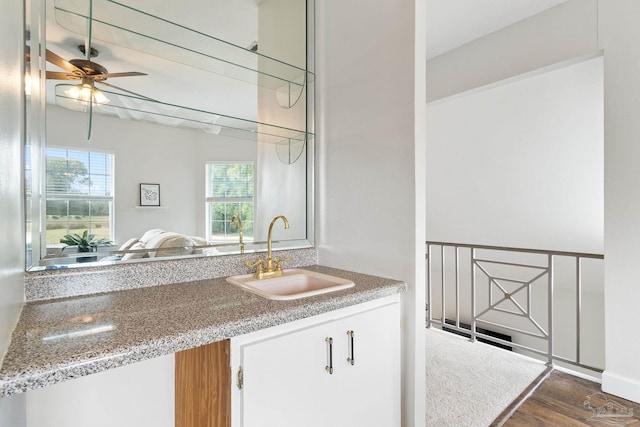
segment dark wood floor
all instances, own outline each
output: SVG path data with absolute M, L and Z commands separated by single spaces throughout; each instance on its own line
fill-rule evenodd
M 634 403 L 618 397 L 601 392 L 600 384 L 580 378 L 555 370 L 550 370 L 541 375 L 533 385 L 522 393 L 520 397 L 496 419 L 492 426 L 518 427 L 523 426 L 564 426 L 568 427 L 579 426 L 621 426 L 640 427 L 640 404 Z

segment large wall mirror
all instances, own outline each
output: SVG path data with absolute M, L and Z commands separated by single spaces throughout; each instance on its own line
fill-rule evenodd
M 26 70 L 32 77 L 27 87 L 26 189 L 27 269 L 62 268 L 144 260 L 170 256 L 205 256 L 265 250 L 269 221 L 278 214 L 289 218 L 290 229 L 273 228 L 274 247 L 308 247 L 312 245 L 313 101 L 313 0 L 188 0 L 177 2 L 146 0 L 27 0 Z

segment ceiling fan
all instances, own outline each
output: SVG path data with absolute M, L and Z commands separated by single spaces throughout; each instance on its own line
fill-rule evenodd
M 127 72 L 109 73 L 105 67 L 97 63 L 90 60 L 90 56 L 97 56 L 97 50 L 90 47 L 86 54 L 86 59 L 72 59 L 68 61 L 46 48 L 46 61 L 57 66 L 65 71 L 46 71 L 46 78 L 57 80 L 75 80 L 80 82 L 76 85 L 69 85 L 69 88 L 65 91 L 65 95 L 87 107 L 89 114 L 88 134 L 87 139 L 89 140 L 91 136 L 92 118 L 94 105 L 106 104 L 110 101 L 101 91 L 96 88 L 96 84 L 102 85 L 135 95 L 142 98 L 152 99 L 104 81 L 110 78 L 128 77 L 135 76 L 144 76 L 148 74 L 137 72 Z M 79 45 L 81 51 L 85 50 L 85 45 Z

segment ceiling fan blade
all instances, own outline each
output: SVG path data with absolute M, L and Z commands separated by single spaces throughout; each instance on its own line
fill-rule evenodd
M 46 78 L 48 79 L 59 80 L 78 80 L 82 77 L 76 76 L 78 75 L 68 73 L 66 72 L 46 71 Z
M 83 75 L 85 74 L 84 71 L 77 67 L 51 51 L 47 49 L 46 52 L 46 60 L 51 63 L 67 71 L 75 74 L 80 73 Z
M 138 72 L 121 72 L 119 73 L 115 73 L 99 74 L 92 76 L 95 80 L 99 81 L 103 79 L 119 77 L 136 76 L 145 76 L 149 74 Z
M 155 100 L 151 98 L 131 91 L 112 84 L 97 80 L 96 83 L 98 83 L 118 90 L 129 93 L 138 97 L 139 97 L 153 101 L 155 101 Z

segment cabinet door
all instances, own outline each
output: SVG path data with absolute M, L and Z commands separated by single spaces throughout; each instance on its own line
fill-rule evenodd
M 400 425 L 401 414 L 400 323 L 400 315 L 399 304 L 393 304 L 339 321 L 340 330 L 339 334 L 343 344 L 337 348 L 342 353 L 337 355 L 338 362 L 335 368 L 335 375 L 340 377 L 340 389 L 335 391 L 337 399 L 333 403 L 334 412 L 341 415 L 328 425 L 350 427 L 356 426 L 379 427 L 391 427 Z
M 326 371 L 328 352 L 328 344 L 325 340 L 328 336 L 324 327 L 314 327 L 244 346 L 242 352 L 243 385 L 241 394 L 241 427 L 328 427 L 326 414 L 334 391 L 332 379 L 333 375 Z
M 356 426 L 379 427 L 400 426 L 400 327 L 399 304 L 395 303 L 371 310 L 243 345 L 239 347 L 243 378 L 243 388 L 239 394 L 240 404 L 240 427 L 352 427 Z M 326 368 L 332 362 L 333 373 L 328 372 Z M 353 331 L 353 345 L 349 336 L 347 331 Z M 330 348 L 327 338 L 333 338 L 333 343 Z M 348 359 L 353 357 L 353 365 Z
M 26 427 L 112 427 L 116 426 L 155 427 L 174 427 L 174 355 L 166 355 L 52 385 L 47 387 L 30 391 L 25 394 L 26 404 Z M 1 422 L 1 427 L 10 427 Z

